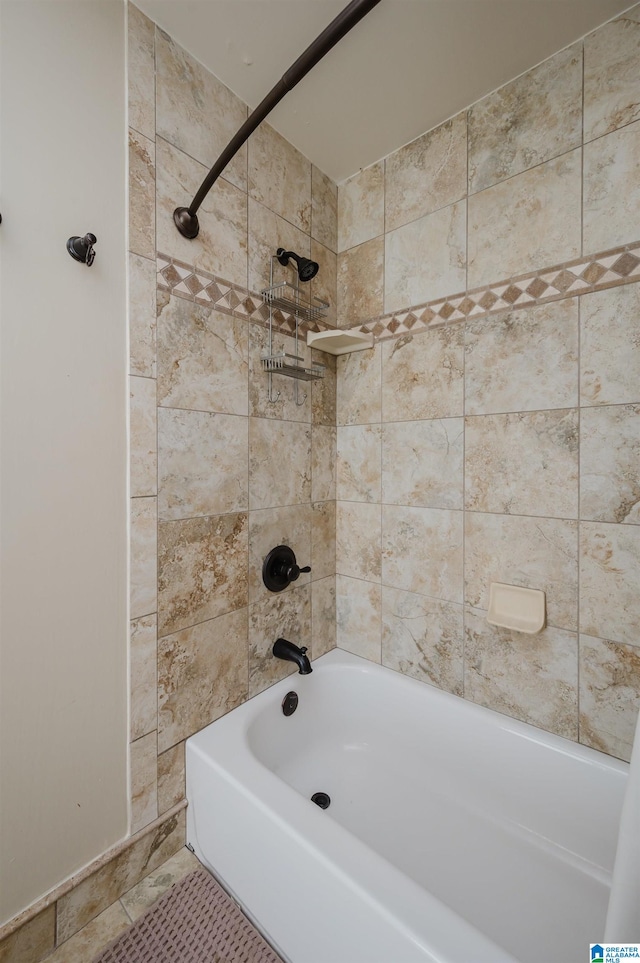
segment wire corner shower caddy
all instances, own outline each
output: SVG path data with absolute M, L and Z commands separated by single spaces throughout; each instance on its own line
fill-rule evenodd
M 274 281 L 274 261 L 281 261 L 277 254 L 270 258 L 270 285 L 261 291 L 263 301 L 269 309 L 267 352 L 261 357 L 262 369 L 269 375 L 268 394 L 268 401 L 273 404 L 277 402 L 280 396 L 279 391 L 274 398 L 272 381 L 273 373 L 295 379 L 295 404 L 299 406 L 304 405 L 307 393 L 300 399 L 299 382 L 319 380 L 324 377 L 326 366 L 315 361 L 305 366 L 305 359 L 300 353 L 300 329 L 302 325 L 314 322 L 323 318 L 329 307 L 328 303 L 316 297 L 306 298 L 300 291 L 300 279 L 297 272 L 294 284 L 287 280 Z M 274 310 L 290 314 L 295 319 L 294 342 L 294 353 L 287 353 L 284 349 L 274 352 L 273 341 Z

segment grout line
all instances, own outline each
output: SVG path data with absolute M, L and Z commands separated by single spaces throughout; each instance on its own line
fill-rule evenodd
M 249 215 L 249 142 L 251 138 L 246 141 L 245 159 L 246 157 L 245 170 L 245 176 L 246 198 L 245 202 L 246 220 L 246 278 L 247 290 L 249 290 L 250 266 L 250 238 Z M 249 110 L 248 105 L 245 105 L 245 118 L 249 117 Z
M 463 332 L 462 357 L 463 376 L 462 381 L 463 400 L 462 409 L 462 530 L 462 597 L 463 601 L 462 614 L 462 697 L 467 699 L 466 686 L 467 669 L 466 662 L 466 629 L 467 625 L 466 610 L 466 549 L 467 527 L 466 494 L 466 425 L 467 419 L 466 410 L 467 406 L 466 395 L 467 380 L 466 363 L 466 352 L 468 329 L 468 325 L 465 321 Z
M 580 689 L 581 671 L 580 616 L 581 582 L 580 577 L 581 563 L 581 513 L 582 509 L 581 496 L 582 429 L 580 399 L 580 376 L 582 360 L 581 355 L 582 346 L 581 331 L 582 314 L 580 300 L 578 306 L 578 349 L 577 354 L 578 402 L 578 520 L 576 528 L 576 590 L 577 596 L 576 601 L 577 657 L 576 692 L 577 728 L 576 739 L 580 744 L 581 738 L 580 711 L 581 707 Z
M 582 55 L 581 94 L 581 145 L 580 149 L 581 153 L 580 162 L 580 252 L 584 258 L 584 100 L 585 102 L 584 91 L 585 59 L 585 46 L 583 41 L 580 46 Z
M 379 465 L 380 489 L 380 537 L 379 544 L 380 566 L 380 582 L 381 586 L 380 595 L 380 664 L 384 664 L 383 657 L 384 612 L 383 599 L 382 579 L 383 567 L 383 537 L 384 509 L 382 495 L 383 461 L 383 439 L 382 422 L 380 422 L 379 431 L 380 457 Z M 377 347 L 373 350 L 379 351 L 380 355 L 379 361 L 380 373 L 379 406 L 380 418 L 382 419 L 384 368 L 383 361 L 384 356 L 382 347 Z
M 465 138 L 466 160 L 465 206 L 465 293 L 469 288 L 469 252 L 470 248 L 469 241 L 469 199 L 470 195 L 469 174 L 469 123 L 471 111 L 468 109 L 465 114 Z
M 155 573 L 156 620 L 155 643 L 155 701 L 156 735 L 159 731 L 160 725 L 158 637 L 159 613 L 159 587 L 158 583 L 159 569 L 159 562 L 160 529 L 161 523 L 159 507 L 160 495 L 160 424 L 158 398 L 158 388 L 159 360 L 158 315 L 160 302 L 156 271 L 156 284 L 154 288 L 155 322 L 155 360 L 156 382 L 156 490 L 157 494 L 156 509 L 156 541 L 154 565 Z M 157 230 L 158 218 L 157 212 L 158 204 L 158 165 L 157 161 L 158 97 L 158 86 L 157 82 L 158 68 L 158 28 L 154 23 L 153 38 L 154 88 L 154 125 L 156 153 L 155 184 L 154 182 L 155 200 L 154 245 L 156 252 L 156 270 L 158 242 Z M 157 792 L 158 770 L 158 746 L 156 742 L 156 811 L 158 811 L 158 796 Z M 130 800 L 130 821 L 133 817 L 132 806 L 132 800 Z
M 448 508 L 432 505 L 420 505 L 395 502 L 383 502 L 384 508 L 399 508 L 418 511 L 450 513 L 461 513 L 478 516 L 485 516 L 516 519 L 523 518 L 571 523 L 578 523 L 582 525 L 623 526 L 631 531 L 638 527 L 638 523 L 620 522 L 597 519 L 580 519 L 576 516 L 534 515 L 521 512 L 517 513 L 501 512 L 459 507 L 461 508 Z M 375 506 L 378 502 L 365 502 L 342 498 L 338 502 L 348 505 L 366 505 Z

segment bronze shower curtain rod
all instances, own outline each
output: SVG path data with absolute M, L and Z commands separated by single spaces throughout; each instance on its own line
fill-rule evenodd
M 216 180 L 251 134 L 270 112 L 342 38 L 381 1 L 379 0 L 352 0 L 300 56 L 250 115 L 226 147 L 205 178 L 189 207 L 177 207 L 174 212 L 174 221 L 181 234 L 191 240 L 199 234 L 198 210 Z

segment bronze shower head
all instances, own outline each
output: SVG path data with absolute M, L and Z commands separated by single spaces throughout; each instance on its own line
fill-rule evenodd
M 306 282 L 311 280 L 318 272 L 319 268 L 319 264 L 307 258 L 301 256 L 291 251 L 286 251 L 282 248 L 277 248 L 277 257 L 280 264 L 287 266 L 290 259 L 294 260 L 297 265 L 298 275 L 301 282 Z

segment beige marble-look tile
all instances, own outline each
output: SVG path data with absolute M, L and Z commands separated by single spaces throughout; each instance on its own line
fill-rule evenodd
M 480 320 L 467 322 L 465 344 L 465 412 L 472 415 L 499 412 L 540 410 L 547 408 L 567 408 L 578 404 L 578 298 L 568 298 L 524 310 L 508 312 Z
M 265 557 L 275 547 L 283 544 L 289 546 L 296 556 L 298 565 L 303 568 L 311 564 L 311 507 L 309 503 L 249 512 L 249 600 L 254 601 L 262 597 L 271 597 L 271 592 L 263 585 L 262 570 Z M 295 586 L 306 584 L 310 579 L 309 574 L 303 572 Z
M 337 389 L 336 393 L 337 425 L 375 424 L 381 422 L 381 369 L 382 347 L 377 345 L 371 350 L 365 350 L 342 355 L 337 358 Z
M 249 140 L 248 179 L 248 189 L 251 197 L 294 225 L 308 235 L 311 229 L 311 163 L 288 141 L 266 122 L 258 127 Z
M 465 612 L 465 663 L 464 682 L 465 698 L 530 724 L 573 740 L 578 739 L 578 668 L 577 635 L 558 628 L 546 628 L 534 637 L 487 624 L 485 612 L 467 608 Z
M 248 326 L 246 322 L 177 297 L 170 297 L 159 307 L 157 328 L 158 348 L 158 404 L 166 407 L 194 409 L 241 415 L 248 415 Z
M 311 396 L 312 424 L 336 427 L 337 358 L 312 348 L 312 362 L 325 364 L 324 378 L 311 382 Z
M 202 865 L 193 853 L 187 848 L 183 847 L 153 872 L 147 876 L 121 897 L 120 903 L 131 920 L 135 921 L 161 897 L 169 888 L 193 871 L 201 869 Z
M 467 121 L 466 112 L 461 112 L 449 120 L 424 134 L 387 157 L 385 173 L 385 231 L 391 231 L 409 222 L 452 204 L 465 196 L 467 191 Z
M 384 585 L 446 601 L 463 603 L 463 513 L 458 511 L 383 505 L 382 510 L 382 581 Z
M 208 168 L 212 165 L 247 118 L 247 106 L 215 76 L 164 32 L 158 29 L 156 45 L 157 101 L 156 114 L 157 134 Z M 224 170 L 225 179 L 244 191 L 246 187 L 247 149 L 245 144 Z
M 176 228 L 173 218 L 175 207 L 188 206 L 208 172 L 206 167 L 161 138 L 157 138 L 157 250 L 227 281 L 246 288 L 247 281 L 247 195 L 223 177 L 219 178 L 214 187 L 207 195 L 198 211 L 199 234 L 193 241 L 183 237 Z
M 248 514 L 244 512 L 214 516 L 199 517 L 159 523 L 158 536 L 158 629 L 161 636 L 245 607 L 248 603 L 247 565 L 248 561 Z
M 314 659 L 318 658 L 336 647 L 336 577 L 332 576 L 311 582 L 311 597 L 312 653 Z
M 298 671 L 295 664 L 275 657 L 271 651 L 276 639 L 282 637 L 301 647 L 308 648 L 311 657 L 311 585 L 297 585 L 288 587 L 280 593 L 272 593 L 251 604 L 249 610 L 249 696 L 252 697 L 282 679 Z
M 468 202 L 468 286 L 472 288 L 566 261 L 581 256 L 581 150 L 577 149 L 470 196 Z
M 584 40 L 584 136 L 585 142 L 614 130 L 640 118 L 640 8 L 636 6 L 618 18 L 600 27 Z
M 323 425 L 312 425 L 312 462 L 311 497 L 313 502 L 335 500 L 336 496 L 336 465 L 337 431 L 335 427 Z
M 547 621 L 549 625 L 572 630 L 577 629 L 578 585 L 578 526 L 576 521 L 506 515 L 467 513 L 465 520 L 465 601 L 473 607 L 487 610 L 489 602 L 489 587 L 491 582 L 499 582 L 544 591 L 546 595 Z
M 155 495 L 157 491 L 157 426 L 156 381 L 150 378 L 130 377 L 130 489 L 132 497 Z
M 157 583 L 156 570 L 157 548 L 157 499 L 153 497 L 131 498 L 130 507 L 130 618 L 135 619 L 153 613 L 157 608 Z
M 462 416 L 464 407 L 464 329 L 462 325 L 455 324 L 436 328 L 422 333 L 418 336 L 408 336 L 383 342 L 381 346 L 383 375 L 382 388 L 382 417 L 385 422 L 411 421 Z
M 580 630 L 587 635 L 640 647 L 640 597 L 638 593 L 638 571 L 640 563 L 640 527 L 633 525 L 620 525 L 592 522 L 580 522 Z
M 338 204 L 338 189 L 336 184 L 318 168 L 312 165 L 312 209 L 311 236 L 336 254 L 338 249 L 337 236 Z
M 0 963 L 38 963 L 50 954 L 55 944 L 55 928 L 56 908 L 54 904 L 49 906 L 7 937 L 0 942 Z
M 156 180 L 156 148 L 153 141 L 130 128 L 129 133 L 129 251 L 154 260 L 156 256 L 156 223 L 155 216 Z
M 153 140 L 156 135 L 156 91 L 155 68 L 155 24 L 131 3 L 127 3 L 127 73 L 129 112 L 129 126 Z
M 253 417 L 249 421 L 249 506 L 251 510 L 291 505 L 308 502 L 311 496 L 311 425 Z
M 319 264 L 319 270 L 315 277 L 310 283 L 309 287 L 304 289 L 306 294 L 310 295 L 312 305 L 317 303 L 314 299 L 327 303 L 329 307 L 323 316 L 328 323 L 335 326 L 337 322 L 337 254 L 313 239 L 311 239 L 311 259 Z
M 381 502 L 381 425 L 357 425 L 339 427 L 337 433 L 336 490 L 338 499 L 344 501 Z
M 272 354 L 276 355 L 282 353 L 296 355 L 303 359 L 301 365 L 308 368 L 311 364 L 311 349 L 307 347 L 303 336 L 296 349 L 294 337 L 273 331 L 270 342 L 268 328 L 255 324 L 249 324 L 249 413 L 256 417 L 309 423 L 311 419 L 312 395 L 310 382 L 299 383 L 296 403 L 295 380 L 275 374 L 271 380 L 271 401 L 269 393 L 269 374 L 263 370 L 262 359 Z
M 157 732 L 153 731 L 130 744 L 130 817 L 131 821 L 130 832 L 134 834 L 155 820 L 158 816 L 157 793 Z
M 186 794 L 185 755 L 185 743 L 181 742 L 160 754 L 157 759 L 157 776 L 158 810 L 160 815 L 172 808 L 184 799 Z
M 336 578 L 336 641 L 337 647 L 377 663 L 381 662 L 382 656 L 381 633 L 381 585 L 365 581 L 339 575 Z
M 128 52 L 127 69 L 129 126 L 150 139 L 155 139 L 155 24 L 149 19 L 132 3 L 127 3 Z
M 580 701 L 580 742 L 629 762 L 633 745 L 637 716 L 640 709 L 640 649 L 635 646 L 619 644 L 611 641 L 581 635 L 579 639 Z
M 336 508 L 336 571 L 341 574 L 369 581 L 380 581 L 381 573 L 381 511 L 379 505 L 353 502 L 338 502 Z
M 270 285 L 272 268 L 274 284 L 284 281 L 294 285 L 297 277 L 293 262 L 286 266 L 280 265 L 276 258 L 276 250 L 281 247 L 305 257 L 310 257 L 310 236 L 284 218 L 249 196 L 248 201 L 248 286 L 251 291 L 258 293 Z
M 385 230 L 384 195 L 384 162 L 381 161 L 359 172 L 338 186 L 338 251 L 343 252 L 383 234 Z
M 57 935 L 59 943 L 67 940 L 151 872 L 184 846 L 186 827 L 185 810 L 164 821 L 160 826 L 133 842 L 131 846 L 82 882 L 70 892 L 57 901 Z M 61 954 L 60 963 L 67 963 L 66 957 Z
M 129 927 L 131 921 L 120 902 L 116 901 L 104 910 L 67 941 L 58 946 L 55 952 L 47 958 L 48 963 L 86 963 Z
M 191 735 L 245 701 L 247 696 L 248 660 L 247 609 L 241 609 L 197 625 L 161 639 L 158 645 L 158 751 L 163 752 Z
M 391 312 L 463 291 L 466 286 L 466 199 L 413 221 L 385 235 L 384 300 L 384 312 Z
M 462 417 L 432 420 L 386 423 L 382 429 L 382 503 L 430 508 L 463 509 L 464 425 Z
M 349 327 L 382 315 L 384 308 L 384 272 L 385 244 L 384 237 L 380 236 L 348 250 L 338 255 L 337 264 L 337 318 L 339 327 Z
M 474 193 L 580 146 L 582 137 L 582 45 L 577 43 L 550 58 L 476 103 L 469 109 L 469 191 Z
M 247 467 L 248 419 L 243 417 L 205 412 L 160 408 L 158 412 L 159 452 L 159 517 L 164 520 L 241 511 L 248 509 L 248 471 Z
M 130 374 L 151 378 L 156 378 L 156 262 L 135 254 L 129 254 L 129 310 Z
M 130 666 L 130 738 L 132 742 L 153 731 L 157 725 L 157 616 L 154 614 L 133 620 L 130 624 L 130 646 L 129 650 Z
M 578 518 L 578 409 L 558 409 L 549 411 L 475 416 L 465 418 L 465 507 L 473 511 L 569 518 Z
M 463 606 L 382 586 L 382 661 L 384 665 L 420 681 L 432 684 L 459 696 L 463 696 L 463 653 L 464 647 Z
M 312 540 L 311 559 L 312 578 L 316 580 L 335 575 L 336 567 L 336 505 L 335 501 L 314 502 L 311 507 L 311 536 Z
M 640 405 L 604 406 L 582 409 L 580 421 L 580 514 L 582 519 L 623 523 L 640 524 Z
M 637 240 L 640 217 L 640 121 L 584 145 L 583 190 L 583 247 L 586 252 L 600 251 Z
M 580 299 L 580 396 L 582 405 L 600 405 L 634 403 L 640 403 L 640 283 L 622 286 L 586 295 Z

